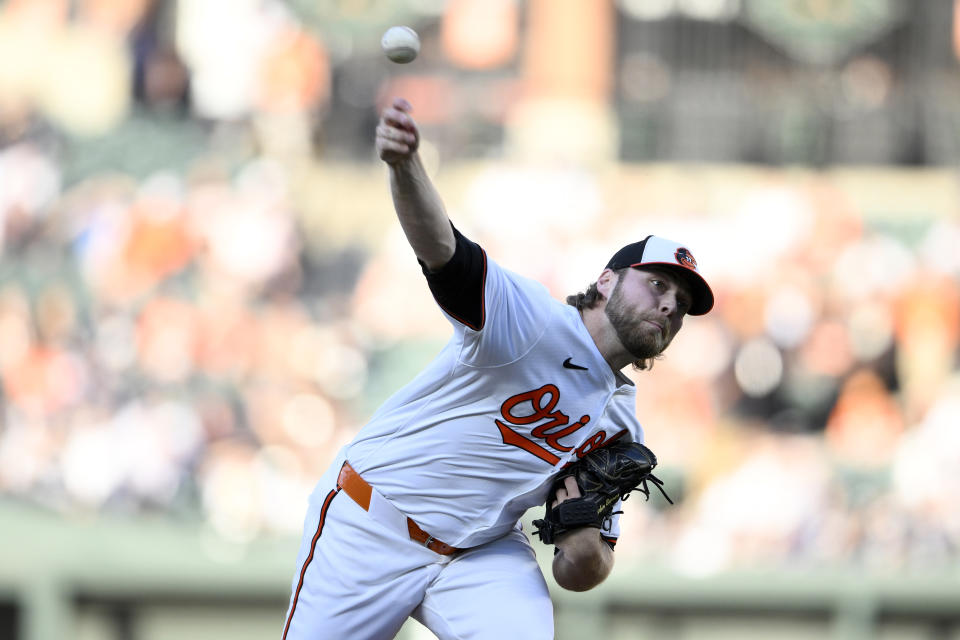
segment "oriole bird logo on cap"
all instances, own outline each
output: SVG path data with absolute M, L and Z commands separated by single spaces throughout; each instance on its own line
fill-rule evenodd
M 695 270 L 697 269 L 697 262 L 691 253 L 685 247 L 679 247 L 674 254 L 678 263 L 683 266 Z

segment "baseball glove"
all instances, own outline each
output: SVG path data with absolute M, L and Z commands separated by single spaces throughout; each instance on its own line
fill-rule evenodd
M 658 462 L 653 452 L 642 444 L 635 442 L 616 442 L 608 446 L 592 451 L 563 470 L 553 482 L 546 501 L 546 511 L 544 519 L 534 520 L 535 532 L 545 544 L 553 544 L 558 537 L 572 530 L 587 527 L 602 528 L 604 521 L 614 515 L 613 508 L 618 500 L 627 498 L 632 491 L 639 490 L 649 499 L 650 492 L 647 483 L 652 482 L 672 505 L 673 503 L 662 487 L 663 482 L 651 473 Z M 568 476 L 575 476 L 582 497 L 569 499 L 553 507 L 556 491 L 561 487 Z

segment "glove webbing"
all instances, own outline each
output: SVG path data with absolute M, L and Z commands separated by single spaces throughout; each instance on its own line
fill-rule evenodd
M 670 504 L 674 504 L 663 487 L 663 481 L 651 473 L 650 473 L 640 481 L 640 484 L 629 492 L 621 496 L 622 501 L 628 498 L 632 491 L 638 491 L 644 494 L 647 501 L 649 500 L 650 494 L 650 490 L 647 484 L 648 481 L 652 482 L 657 488 L 663 496 Z

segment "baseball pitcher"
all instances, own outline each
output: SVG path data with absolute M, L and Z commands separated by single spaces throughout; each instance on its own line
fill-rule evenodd
M 502 268 L 453 226 L 417 154 L 419 135 L 408 101 L 397 98 L 382 113 L 376 132 L 376 150 L 387 167 L 395 210 L 438 307 L 453 326 L 453 337 L 427 368 L 386 402 L 338 456 L 317 485 L 308 507 L 282 639 L 392 639 L 410 615 L 442 639 L 493 638 L 553 639 L 553 607 L 532 547 L 518 521 L 530 507 L 545 505 L 544 517 L 535 523 L 540 540 L 555 545 L 552 573 L 561 587 L 579 592 L 602 583 L 613 567 L 620 500 L 634 488 L 646 492 L 660 482 L 651 474 L 657 459 L 643 444 L 643 431 L 636 418 L 634 385 L 620 371 L 629 364 L 643 369 L 668 346 L 688 315 L 703 315 L 713 307 L 713 295 L 687 246 L 653 235 L 619 249 L 584 293 L 568 297 L 566 305 L 552 298 L 544 286 Z

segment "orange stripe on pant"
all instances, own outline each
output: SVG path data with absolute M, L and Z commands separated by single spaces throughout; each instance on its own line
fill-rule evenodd
M 325 520 L 326 515 L 333 498 L 338 494 L 339 487 L 329 493 L 325 499 L 320 512 L 318 527 L 316 532 L 312 540 L 309 554 L 304 563 L 288 617 L 285 625 L 282 640 L 286 640 L 287 635 L 296 607 L 301 589 L 303 585 L 306 571 L 313 558 L 317 542 L 321 535 Z

